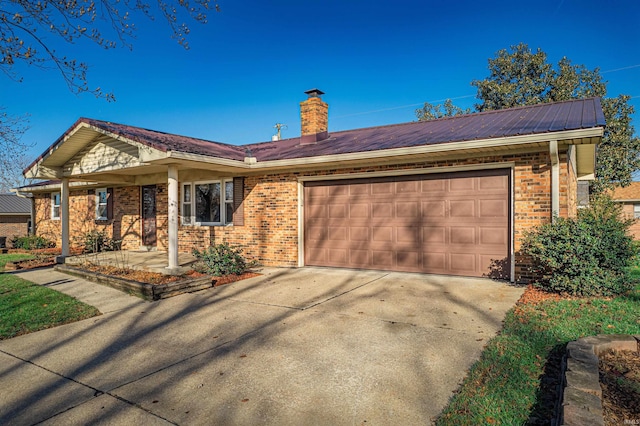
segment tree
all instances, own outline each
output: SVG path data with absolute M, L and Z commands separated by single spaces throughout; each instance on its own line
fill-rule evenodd
M 34 146 L 21 141 L 21 137 L 27 129 L 27 117 L 23 116 L 17 117 L 8 114 L 3 107 L 0 107 L 0 168 L 4 171 L 0 175 L 0 193 L 7 193 L 11 188 L 24 185 L 26 182 L 22 175 L 22 171 L 29 162 L 24 153 Z
M 477 88 L 477 98 L 480 102 L 475 105 L 475 110 L 479 112 L 549 102 L 554 102 L 596 96 L 601 98 L 606 124 L 602 142 L 597 150 L 596 179 L 593 187 L 596 192 L 601 192 L 616 185 L 626 186 L 632 181 L 632 173 L 640 169 L 640 139 L 635 137 L 631 119 L 634 109 L 628 102 L 631 97 L 624 95 L 607 99 L 606 82 L 602 80 L 599 69 L 589 70 L 583 65 L 574 65 L 565 57 L 560 60 L 556 66 L 548 62 L 546 53 L 539 49 L 533 52 L 525 43 L 510 47 L 510 51 L 504 49 L 497 52 L 496 57 L 488 60 L 489 76 L 483 80 L 474 80 L 471 84 Z M 419 120 L 439 118 L 428 112 L 440 110 L 438 105 L 424 112 L 420 109 L 416 111 Z M 454 111 L 451 115 L 455 115 L 455 108 L 447 108 L 445 103 L 445 111 Z
M 455 106 L 451 100 L 447 99 L 444 103 L 435 105 L 425 102 L 423 107 L 415 111 L 419 121 L 423 121 L 466 114 L 470 114 L 472 112 L 470 108 L 465 109 Z
M 175 1 L 159 0 L 154 4 L 144 0 L 0 0 L 0 70 L 10 79 L 21 82 L 22 78 L 18 70 L 20 64 L 58 71 L 71 91 L 78 94 L 87 92 L 110 101 L 116 100 L 114 95 L 97 87 L 90 87 L 87 78 L 88 65 L 77 58 L 68 56 L 51 47 L 56 42 L 70 46 L 84 39 L 102 48 L 111 49 L 120 45 L 131 48 L 136 29 L 133 19 L 145 17 L 153 20 L 157 14 L 166 20 L 174 40 L 188 50 L 187 36 L 190 31 L 185 21 L 189 20 L 201 23 L 207 23 L 207 12 L 212 8 L 219 11 L 216 0 L 179 0 Z M 0 165 L 12 165 L 16 169 L 16 153 L 22 153 L 31 146 L 20 141 L 27 128 L 28 118 L 9 115 L 0 105 Z M 3 169 L 3 184 L 7 185 L 7 169 Z

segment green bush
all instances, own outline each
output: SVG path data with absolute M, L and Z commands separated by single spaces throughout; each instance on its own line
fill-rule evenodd
M 93 230 L 83 234 L 83 251 L 86 253 L 96 253 L 106 251 L 115 251 L 120 250 L 121 240 L 115 240 L 111 238 L 104 232 Z
M 226 243 L 222 243 L 217 245 L 209 247 L 202 251 L 193 248 L 193 254 L 198 260 L 194 266 L 196 271 L 218 276 L 222 276 L 234 274 L 239 275 L 243 273 L 247 270 L 247 262 L 242 255 L 242 249 L 238 247 L 232 247 Z
M 14 237 L 11 242 L 13 248 L 28 250 L 42 249 L 47 248 L 51 248 L 55 247 L 55 243 L 41 236 L 33 235 L 18 237 Z
M 621 218 L 621 207 L 603 195 L 592 202 L 590 207 L 579 210 L 576 218 L 556 218 L 555 223 L 541 225 L 535 231 L 525 234 L 523 252 L 533 258 L 532 272 L 540 278 L 537 284 L 550 291 L 584 296 L 620 294 L 633 288 L 634 282 L 628 274 L 628 267 L 632 264 L 638 248 L 627 231 L 634 221 Z

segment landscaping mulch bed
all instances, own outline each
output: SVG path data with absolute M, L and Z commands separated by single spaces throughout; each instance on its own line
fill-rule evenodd
M 605 426 L 621 425 L 632 421 L 640 423 L 640 353 L 629 351 L 613 351 L 599 356 L 600 364 L 600 380 L 603 393 L 603 403 Z

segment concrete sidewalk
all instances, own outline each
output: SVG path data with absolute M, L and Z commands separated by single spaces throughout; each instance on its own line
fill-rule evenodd
M 265 270 L 263 276 L 192 294 L 187 294 L 156 302 L 136 301 L 127 296 L 112 304 L 101 302 L 110 310 L 101 316 L 0 342 L 0 424 L 204 424 L 428 424 L 439 413 L 486 343 L 500 328 L 505 313 L 522 293 L 522 289 L 486 280 L 366 271 L 307 268 L 291 270 Z M 82 293 L 82 299 L 102 293 L 100 288 L 80 292 L 81 283 L 63 283 L 51 276 L 53 287 Z

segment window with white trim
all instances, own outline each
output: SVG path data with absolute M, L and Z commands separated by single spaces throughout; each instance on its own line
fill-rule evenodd
M 108 220 L 108 193 L 106 188 L 100 188 L 95 190 L 96 198 L 95 202 L 96 206 L 96 220 Z
M 634 204 L 633 211 L 634 209 L 634 219 L 639 219 L 640 217 L 640 204 Z
M 231 224 L 233 219 L 233 180 L 217 180 L 201 182 L 184 183 L 182 187 L 182 225 L 193 225 L 210 226 Z
M 51 196 L 51 219 L 60 219 L 61 197 L 61 193 L 57 192 L 58 193 L 52 193 Z

